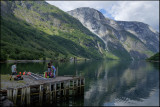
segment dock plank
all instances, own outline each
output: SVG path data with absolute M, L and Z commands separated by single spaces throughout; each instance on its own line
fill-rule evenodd
M 43 79 L 37 80 L 32 77 L 28 75 L 23 75 L 22 78 L 23 76 L 23 80 L 15 81 L 14 81 L 13 77 L 11 81 L 8 79 L 1 79 L 1 90 L 7 90 L 9 88 L 21 88 L 27 86 L 33 86 L 41 84 L 48 83 L 52 82 L 52 83 L 64 81 L 67 81 L 80 78 L 81 77 L 66 76 L 58 76 L 54 78 L 46 78 L 45 80 Z M 7 78 L 11 77 L 10 76 L 11 75 L 6 75 L 9 77 L 5 77 Z

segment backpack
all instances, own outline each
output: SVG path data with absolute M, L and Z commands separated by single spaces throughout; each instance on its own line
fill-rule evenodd
M 23 77 L 21 75 L 17 75 L 14 79 L 15 80 L 23 80 Z

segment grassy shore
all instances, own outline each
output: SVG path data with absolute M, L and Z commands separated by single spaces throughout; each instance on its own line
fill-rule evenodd
M 72 61 L 70 60 L 81 61 L 90 60 L 85 58 L 79 57 L 74 58 L 76 59 L 72 58 L 74 59 L 54 59 L 40 60 L 13 60 L 15 59 L 10 60 L 12 59 L 4 61 L 0 61 L 0 63 L 12 63 L 16 62 L 20 63 L 23 62 L 21 63 L 26 62 L 48 62 L 52 60 L 53 61 L 67 62 Z

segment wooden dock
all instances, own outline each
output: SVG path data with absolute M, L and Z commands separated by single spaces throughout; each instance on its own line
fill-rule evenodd
M 85 80 L 83 77 L 77 76 L 58 76 L 55 78 L 43 78 L 41 75 L 38 79 L 38 76 L 33 75 L 31 76 L 27 75 L 23 75 L 24 80 L 27 81 L 25 84 L 18 87 L 9 87 L 5 89 L 4 88 L 0 90 L 2 96 L 8 96 L 6 97 L 15 103 L 13 104 L 17 104 L 17 99 L 20 99 L 21 101 L 21 105 L 25 104 L 30 105 L 31 101 L 31 98 L 36 95 L 37 96 L 40 103 L 45 99 L 47 101 L 53 101 L 53 102 L 60 98 L 65 99 L 66 99 L 69 97 L 76 96 L 80 96 L 84 94 L 84 90 Z M 34 76 L 36 77 L 33 77 Z

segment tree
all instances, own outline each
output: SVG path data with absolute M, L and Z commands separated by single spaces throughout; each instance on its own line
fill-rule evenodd
M 59 57 L 59 53 L 57 52 L 56 51 L 54 56 L 57 58 Z
M 7 54 L 3 51 L 2 51 L 0 56 L 0 60 L 3 61 L 7 60 Z

